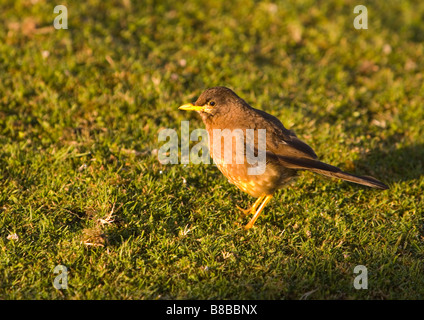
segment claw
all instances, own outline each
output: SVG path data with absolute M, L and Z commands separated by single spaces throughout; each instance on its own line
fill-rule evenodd
M 236 205 L 237 208 L 241 211 L 242 211 L 242 212 L 246 217 L 249 213 L 253 213 L 251 212 L 252 210 L 252 208 L 244 209 Z

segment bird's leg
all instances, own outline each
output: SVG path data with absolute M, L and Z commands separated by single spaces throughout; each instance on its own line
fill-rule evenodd
M 257 210 L 256 209 L 262 201 L 264 199 L 265 195 L 261 196 L 255 201 L 255 202 L 252 207 L 247 209 L 243 209 L 238 206 L 237 207 L 238 209 L 242 211 L 244 215 L 248 215 L 249 213 L 253 213 Z
M 265 197 L 265 195 L 263 195 L 258 198 L 250 209 L 251 213 L 255 213 L 256 210 Z
M 252 227 L 259 216 L 268 202 L 273 198 L 273 195 L 266 195 L 265 198 L 260 206 L 257 210 L 252 218 L 249 222 L 245 227 L 246 230 L 250 229 Z

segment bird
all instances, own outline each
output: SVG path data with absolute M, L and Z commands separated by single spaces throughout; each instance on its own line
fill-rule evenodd
M 388 189 L 387 185 L 370 176 L 358 176 L 343 171 L 337 167 L 318 160 L 318 156 L 310 146 L 297 137 L 293 130 L 286 129 L 279 119 L 261 110 L 252 107 L 229 88 L 222 86 L 208 88 L 203 91 L 195 102 L 183 104 L 178 108 L 181 110 L 198 112 L 204 123 L 209 136 L 209 152 L 218 168 L 230 182 L 251 196 L 257 198 L 253 205 L 248 209 L 239 208 L 245 215 L 252 214 L 253 218 L 244 226 L 246 230 L 252 228 L 261 213 L 273 197 L 275 192 L 284 187 L 297 176 L 299 171 L 306 170 L 333 178 L 337 178 L 358 184 L 382 190 Z M 266 162 L 261 171 L 252 174 L 251 170 L 259 166 L 252 162 L 253 157 L 259 157 L 261 151 Z M 242 140 L 237 140 L 237 135 L 231 136 L 230 143 L 226 142 L 222 143 L 225 138 L 221 132 L 225 130 L 229 132 L 238 132 Z M 225 151 L 231 149 L 231 157 L 225 157 Z M 237 149 L 237 144 L 242 144 L 242 148 Z M 241 161 L 236 161 L 235 157 L 241 157 Z M 259 139 L 261 130 L 263 139 Z M 247 157 L 248 153 L 252 156 Z

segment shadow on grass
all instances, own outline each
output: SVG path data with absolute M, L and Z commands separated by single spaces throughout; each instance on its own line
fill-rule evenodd
M 378 179 L 384 179 L 386 182 L 391 183 L 414 180 L 424 175 L 424 144 L 415 144 L 397 149 L 391 148 L 385 148 L 384 146 L 380 149 L 375 149 L 370 152 L 364 157 L 354 162 L 359 172 L 363 171 L 375 174 Z

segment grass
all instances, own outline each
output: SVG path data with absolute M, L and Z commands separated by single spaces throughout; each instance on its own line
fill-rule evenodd
M 418 1 L 372 1 L 368 6 L 368 30 L 356 30 L 353 26 L 355 1 L 294 1 L 290 2 L 198 1 L 183 2 L 173 1 L 84 1 L 60 2 L 68 8 L 68 30 L 55 30 L 52 1 L 4 1 L 0 6 L 0 279 L 0 299 L 303 299 L 424 299 L 424 219 L 423 214 L 424 160 L 424 44 L 424 4 Z M 158 133 L 163 128 L 179 129 L 182 120 L 190 120 L 190 130 L 204 127 L 198 116 L 177 110 L 178 105 L 193 101 L 205 88 L 220 85 L 231 87 L 249 103 L 274 115 L 313 147 L 322 160 L 354 173 L 376 176 L 391 187 L 382 192 L 344 182 L 330 180 L 306 172 L 289 187 L 278 192 L 250 232 L 242 230 L 247 221 L 234 206 L 246 207 L 255 200 L 230 185 L 214 165 L 161 165 L 157 159 Z M 358 290 L 353 287 L 356 265 L 366 265 L 368 272 L 368 290 Z M 55 267 L 61 263 L 69 270 L 68 289 L 54 289 Z

